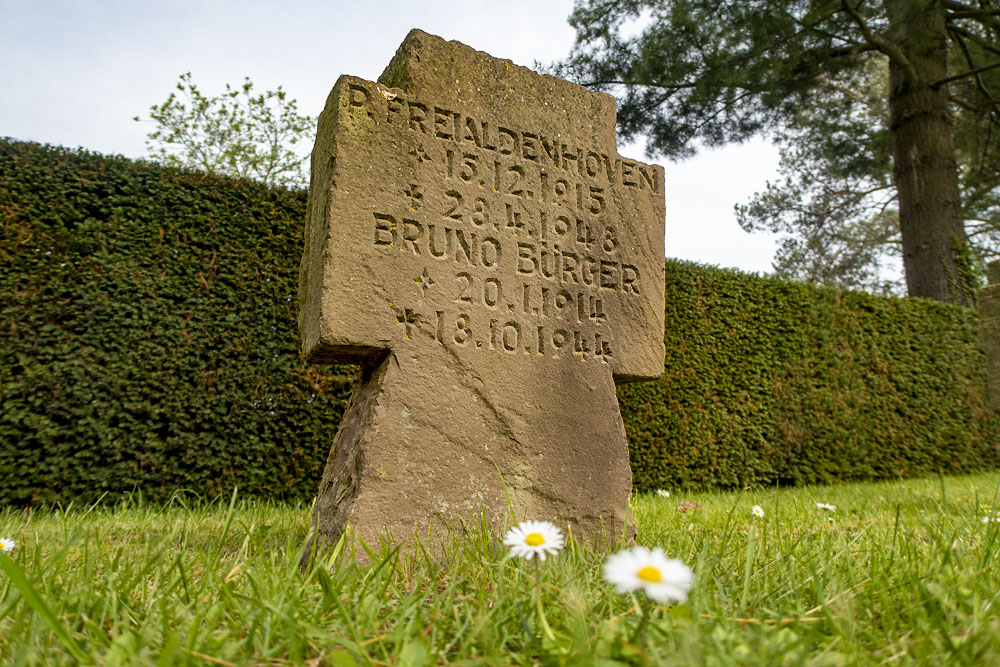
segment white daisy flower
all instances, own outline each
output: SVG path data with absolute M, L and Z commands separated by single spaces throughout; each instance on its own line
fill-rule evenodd
M 836 506 L 831 504 L 821 503 L 816 503 L 817 510 L 818 509 L 830 511 L 836 511 Z
M 670 493 L 668 491 L 661 489 L 656 489 L 656 494 L 661 497 L 668 498 L 670 497 Z
M 551 522 L 527 520 L 508 530 L 503 543 L 511 550 L 512 555 L 529 560 L 537 554 L 540 560 L 544 561 L 547 553 L 554 555 L 564 548 L 564 538 L 560 529 Z
M 1000 517 L 982 517 L 981 522 L 984 523 L 996 522 L 1000 522 Z
M 614 586 L 620 594 L 642 589 L 649 598 L 661 602 L 673 600 L 684 602 L 693 582 L 693 571 L 679 559 L 668 559 L 660 547 L 651 551 L 643 546 L 637 546 L 631 549 L 624 550 L 610 556 L 605 565 L 604 574 L 605 579 Z
M 752 513 L 758 517 L 763 518 L 765 514 L 763 508 L 759 505 L 754 505 L 752 508 Z
M 16 544 L 14 540 L 7 538 L 0 538 L 0 551 L 7 552 L 11 551 L 15 548 Z

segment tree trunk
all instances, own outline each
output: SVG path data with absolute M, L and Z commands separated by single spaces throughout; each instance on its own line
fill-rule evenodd
M 905 276 L 909 295 L 965 305 L 974 305 L 974 291 L 969 280 L 968 246 L 958 185 L 953 129 L 950 120 L 947 84 L 934 89 L 929 85 L 946 77 L 947 65 L 945 14 L 939 0 L 886 0 L 891 38 L 906 59 L 891 56 L 889 92 L 890 128 L 894 143 L 894 173 L 898 196 Z

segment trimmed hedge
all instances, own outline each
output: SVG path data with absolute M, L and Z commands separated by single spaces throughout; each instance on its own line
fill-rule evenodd
M 308 367 L 299 359 L 295 291 L 302 240 L 305 194 L 78 151 L 0 139 L 0 498 L 0 503 L 91 502 L 104 495 L 111 500 L 137 490 L 149 499 L 164 499 L 181 487 L 205 496 L 231 493 L 235 484 L 248 494 L 304 498 L 313 496 L 352 381 L 352 370 Z
M 351 367 L 307 367 L 299 356 L 295 298 L 306 194 L 116 158 L 0 138 L 0 481 L 0 504 L 112 500 L 136 491 L 159 501 L 184 488 L 208 497 L 229 493 L 234 485 L 251 495 L 306 498 L 313 496 L 355 374 Z M 995 468 L 1000 462 L 998 425 L 987 408 L 983 359 L 975 312 L 930 301 L 872 297 L 672 261 L 667 263 L 667 359 L 664 379 L 619 389 L 637 488 L 737 486 L 885 478 Z
M 628 435 L 634 482 L 638 489 L 689 487 L 744 487 L 752 485 L 826 483 L 838 481 L 885 479 L 996 468 L 1000 463 L 1000 420 L 991 416 L 986 395 L 985 362 L 978 336 L 976 311 L 929 300 L 890 298 L 790 282 L 682 262 L 667 261 L 665 376 L 656 382 L 620 388 L 619 397 Z

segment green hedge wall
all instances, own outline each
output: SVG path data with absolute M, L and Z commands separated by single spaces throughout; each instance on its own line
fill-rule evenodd
M 141 491 L 148 499 L 162 499 L 183 488 L 204 496 L 230 493 L 235 484 L 248 493 L 282 497 L 313 496 L 354 375 L 350 369 L 307 368 L 299 358 L 295 297 L 305 203 L 304 192 L 278 190 L 84 152 L 0 139 L 0 503 L 85 502 Z
M 245 494 L 309 498 L 314 492 L 355 374 L 351 367 L 306 367 L 299 356 L 295 308 L 306 195 L 110 157 L 0 138 L 0 504 L 113 500 L 135 491 L 158 501 L 183 488 L 211 498 L 239 486 Z M 670 261 L 667 265 L 667 358 L 664 379 L 619 389 L 637 488 L 722 487 L 887 478 L 998 467 L 998 420 L 990 420 L 975 312 L 928 301 L 878 298 Z
M 991 417 L 986 394 L 985 368 L 976 311 L 923 299 L 887 298 L 779 280 L 682 262 L 666 262 L 666 357 L 664 378 L 652 383 L 626 386 L 618 391 L 628 435 L 635 486 L 640 489 L 726 487 L 883 479 L 995 468 L 1000 464 L 1000 420 Z

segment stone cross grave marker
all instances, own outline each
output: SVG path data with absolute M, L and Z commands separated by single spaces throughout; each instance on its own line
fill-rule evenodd
M 321 550 L 339 538 L 349 523 L 356 536 L 375 546 L 386 533 L 403 542 L 485 515 L 495 530 L 509 517 L 508 497 L 518 519 L 546 519 L 568 524 L 578 537 L 635 535 L 630 508 L 631 477 L 625 435 L 615 392 L 616 383 L 653 379 L 662 374 L 664 358 L 664 176 L 662 168 L 618 157 L 615 138 L 616 107 L 613 98 L 414 29 L 377 82 L 340 76 L 320 117 L 312 160 L 305 247 L 300 276 L 300 327 L 308 360 L 319 363 L 360 362 L 363 376 L 348 405 L 323 474 L 314 513 L 314 538 Z

